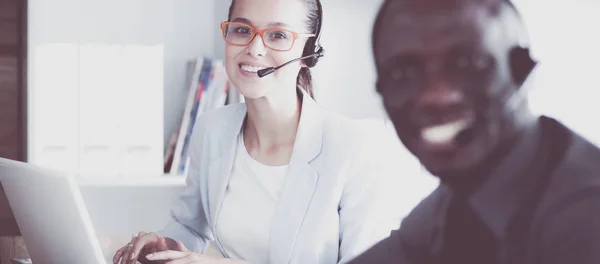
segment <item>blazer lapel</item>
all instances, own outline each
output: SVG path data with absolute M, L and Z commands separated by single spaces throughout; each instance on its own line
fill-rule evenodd
M 216 226 L 222 205 L 224 197 L 230 178 L 236 151 L 237 143 L 237 138 L 239 134 L 246 115 L 246 109 L 245 104 L 241 104 L 242 107 L 239 107 L 232 118 L 228 120 L 223 120 L 223 122 L 227 122 L 227 124 L 221 132 L 222 137 L 218 138 L 219 154 L 207 164 L 208 168 L 208 175 L 210 183 L 208 193 L 209 191 L 211 223 L 212 230 L 216 230 Z M 216 142 L 211 142 L 212 144 Z
M 309 163 L 321 152 L 322 140 L 322 116 L 314 101 L 308 95 L 304 93 L 300 120 L 292 154 L 283 188 L 281 197 L 275 210 L 270 231 L 270 263 L 288 263 L 292 256 L 293 248 L 303 220 L 317 186 L 318 178 L 318 174 Z

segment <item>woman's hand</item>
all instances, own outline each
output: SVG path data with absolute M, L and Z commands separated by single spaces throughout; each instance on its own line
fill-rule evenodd
M 148 260 L 155 261 L 161 261 L 167 264 L 250 264 L 245 261 L 240 261 L 222 258 L 217 258 L 204 255 L 196 253 L 189 251 L 179 240 L 177 243 L 177 250 L 168 250 L 152 253 L 145 256 Z
M 166 239 L 157 235 L 156 233 L 149 233 L 141 232 L 136 236 L 134 236 L 130 242 L 124 246 L 117 250 L 113 258 L 113 263 L 115 264 L 119 263 L 124 264 L 134 264 L 138 261 L 142 263 L 152 263 L 151 260 L 146 259 L 145 256 L 150 253 L 169 250 L 169 248 Z

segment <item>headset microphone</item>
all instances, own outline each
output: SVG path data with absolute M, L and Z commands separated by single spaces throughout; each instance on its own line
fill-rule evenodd
M 275 67 L 271 67 L 259 70 L 257 73 L 257 75 L 261 78 L 268 75 L 285 66 L 291 63 L 296 61 L 305 59 L 313 57 L 323 57 L 323 52 L 319 52 L 306 56 L 297 58 L 289 61 L 279 66 Z

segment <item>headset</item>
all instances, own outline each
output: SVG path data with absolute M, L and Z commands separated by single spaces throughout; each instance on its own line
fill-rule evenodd
M 320 44 L 321 28 L 323 16 L 323 12 L 320 0 L 316 0 L 317 6 L 317 16 L 318 14 L 317 27 L 315 37 L 310 37 L 305 44 L 302 56 L 291 60 L 287 62 L 276 67 L 269 67 L 258 71 L 257 74 L 260 78 L 262 78 L 293 62 L 300 60 L 303 60 L 307 67 L 310 68 L 314 67 L 317 63 L 320 57 L 324 57 L 324 49 Z
M 309 56 L 315 54 L 318 56 L 312 56 L 308 58 L 304 59 L 305 64 L 310 68 L 314 67 L 317 63 L 320 57 L 324 57 L 324 49 L 320 43 L 321 32 L 323 19 L 323 9 L 320 0 L 316 0 L 317 8 L 318 22 L 317 20 L 316 36 L 308 39 L 305 45 L 303 52 L 302 57 Z

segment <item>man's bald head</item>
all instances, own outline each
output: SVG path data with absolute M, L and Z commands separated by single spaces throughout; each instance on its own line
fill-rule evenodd
M 372 46 L 375 54 L 378 43 L 381 39 L 381 33 L 383 29 L 393 23 L 400 24 L 407 23 L 419 16 L 425 16 L 444 24 L 444 20 L 439 18 L 441 12 L 447 15 L 461 16 L 466 13 L 472 12 L 476 9 L 484 10 L 490 21 L 496 21 L 502 23 L 504 28 L 503 39 L 508 40 L 506 43 L 512 46 L 528 47 L 530 43 L 526 28 L 514 4 L 509 0 L 385 0 L 378 12 L 373 29 L 372 40 Z

